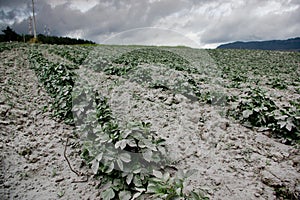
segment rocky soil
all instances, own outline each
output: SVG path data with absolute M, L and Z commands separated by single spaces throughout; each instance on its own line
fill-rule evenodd
M 89 71 L 81 68 L 78 72 L 88 77 L 105 96 L 110 97 L 110 105 L 114 114 L 120 122 L 139 120 L 151 122 L 153 130 L 166 139 L 171 157 L 178 168 L 187 169 L 195 169 L 196 173 L 188 179 L 187 188 L 199 188 L 205 191 L 211 199 L 276 199 L 276 191 L 288 197 L 300 198 L 300 155 L 299 150 L 292 146 L 285 145 L 263 133 L 254 131 L 243 126 L 222 116 L 222 111 L 212 106 L 193 102 L 181 94 L 175 94 L 159 89 L 150 90 L 137 83 L 130 80 Z M 1 86 L 0 107 L 0 141 L 1 159 L 0 184 L 0 199 L 100 199 L 99 181 L 89 175 L 89 169 L 83 165 L 80 158 L 81 144 L 80 138 L 74 136 L 74 128 L 51 118 L 46 106 L 51 100 L 39 83 L 34 73 L 29 67 L 26 48 L 20 48 L 0 53 L 0 82 Z M 70 139 L 66 153 L 74 169 L 86 174 L 78 177 L 69 167 L 64 155 L 65 146 L 68 136 Z

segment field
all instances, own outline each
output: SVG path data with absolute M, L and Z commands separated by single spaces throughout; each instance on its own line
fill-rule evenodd
M 33 45 L 18 43 L 1 43 L 0 47 L 1 93 L 0 99 L 1 155 L 1 178 L 0 199 L 157 199 L 300 199 L 300 53 L 292 52 L 241 50 L 207 50 L 184 47 L 126 46 L 92 45 L 65 46 L 51 45 Z

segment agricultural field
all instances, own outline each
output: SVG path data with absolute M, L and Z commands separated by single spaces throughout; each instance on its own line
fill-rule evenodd
M 244 50 L 196 49 L 181 47 L 86 45 L 71 46 L 11 43 L 0 43 L 1 71 L 0 121 L 1 177 L 0 199 L 188 199 L 300 199 L 300 52 L 290 52 Z

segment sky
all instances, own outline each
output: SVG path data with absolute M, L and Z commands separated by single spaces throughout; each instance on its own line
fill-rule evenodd
M 286 39 L 300 36 L 300 0 L 34 0 L 36 13 L 37 33 L 86 39 L 105 44 L 135 44 L 158 45 L 183 45 L 202 48 L 214 48 L 221 44 L 236 41 L 271 40 L 276 39 Z M 9 26 L 19 33 L 29 34 L 29 18 L 32 14 L 32 0 L 0 0 L 0 26 L 1 30 Z

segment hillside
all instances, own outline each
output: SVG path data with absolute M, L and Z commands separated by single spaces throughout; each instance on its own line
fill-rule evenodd
M 280 40 L 260 41 L 255 41 L 245 42 L 239 41 L 231 43 L 225 44 L 223 44 L 217 47 L 219 49 L 242 49 L 271 50 L 290 51 L 300 51 L 300 37 L 296 37 L 298 38 L 294 38 L 285 40 Z
M 299 150 L 300 138 L 300 124 L 299 119 L 300 105 L 299 52 L 291 52 L 243 50 L 209 50 L 169 47 L 89 45 L 55 45 L 16 43 L 0 43 L 0 143 L 1 157 L 0 180 L 0 199 L 102 199 L 106 200 L 115 199 L 185 199 L 193 200 L 222 199 L 300 199 L 300 154 Z
M 87 40 L 82 39 L 78 39 L 66 37 L 51 36 L 47 35 L 39 34 L 37 36 L 37 40 L 36 42 L 44 44 L 49 44 L 68 45 L 87 44 L 95 44 L 95 42 Z M 23 34 L 21 35 L 17 33 L 8 26 L 3 30 L 1 31 L 5 34 L 0 34 L 0 42 L 16 42 L 14 41 L 21 42 L 30 42 L 33 40 L 33 36 L 31 35 L 25 35 Z

